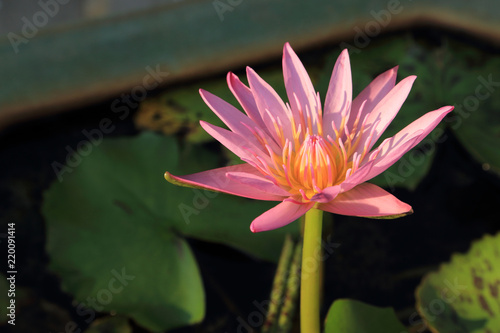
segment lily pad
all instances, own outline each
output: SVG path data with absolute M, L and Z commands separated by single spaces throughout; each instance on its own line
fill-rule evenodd
M 339 299 L 333 303 L 328 312 L 326 320 L 324 333 L 335 333 L 339 332 L 346 333 L 397 333 L 406 332 L 405 328 L 397 318 L 392 308 L 379 308 L 359 301 L 347 299 Z
M 47 250 L 51 258 L 50 269 L 60 276 L 63 289 L 75 296 L 83 313 L 90 317 L 93 312 L 112 312 L 131 317 L 139 324 L 153 331 L 165 330 L 202 321 L 205 312 L 203 288 L 198 266 L 185 237 L 190 237 L 229 245 L 262 259 L 277 260 L 286 232 L 297 234 L 299 228 L 295 225 L 268 233 L 254 234 L 250 232 L 249 225 L 252 219 L 271 207 L 271 203 L 257 201 L 204 191 L 173 186 L 162 178 L 166 169 L 178 175 L 217 167 L 218 156 L 196 145 L 180 151 L 174 138 L 145 133 L 135 138 L 106 139 L 86 156 L 80 156 L 81 163 L 67 170 L 62 182 L 56 182 L 47 190 L 42 210 L 47 222 Z
M 499 294 L 500 286 L 500 233 L 495 236 L 487 235 L 480 240 L 473 243 L 467 254 L 457 254 L 453 255 L 450 262 L 442 265 L 439 271 L 426 275 L 416 291 L 417 303 L 417 308 L 433 332 L 446 333 L 486 333 L 497 332 L 500 325 L 500 298 Z

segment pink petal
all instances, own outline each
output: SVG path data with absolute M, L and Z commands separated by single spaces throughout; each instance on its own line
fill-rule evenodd
M 200 125 L 202 126 L 205 131 L 217 140 L 223 145 L 243 160 L 253 164 L 257 162 L 255 156 L 258 156 L 262 159 L 267 163 L 271 163 L 270 162 L 269 156 L 262 152 L 262 150 L 250 142 L 244 137 L 238 134 L 208 123 L 204 121 L 200 121 Z
M 292 139 L 290 117 L 285 105 L 282 100 L 272 87 L 259 76 L 255 72 L 254 70 L 247 66 L 247 75 L 249 83 L 261 116 L 268 130 L 279 145 L 281 141 L 276 133 L 276 131 L 274 123 L 276 122 L 283 131 L 285 138 Z
M 349 116 L 351 101 L 352 103 L 352 81 L 350 63 L 349 57 L 347 49 L 344 49 L 337 60 L 330 80 L 325 102 L 323 118 L 323 128 L 325 136 L 329 135 L 333 138 L 337 138 L 332 128 L 332 122 L 334 123 L 336 128 L 339 130 L 343 119 Z
M 313 127 L 313 134 L 317 134 L 319 118 L 320 107 L 317 103 L 315 91 L 309 76 L 306 71 L 303 65 L 291 47 L 289 43 L 286 43 L 283 52 L 283 72 L 286 90 L 291 109 L 297 126 L 300 124 L 299 118 L 302 113 L 306 119 L 310 119 Z
M 294 221 L 306 213 L 310 209 L 314 206 L 314 203 L 300 204 L 295 203 L 290 201 L 284 201 L 279 204 L 271 209 L 267 211 L 258 217 L 251 223 L 250 230 L 253 232 L 258 232 L 271 230 L 279 228 L 284 226 Z
M 276 185 L 270 180 L 265 178 L 261 175 L 253 174 L 246 172 L 228 172 L 227 177 L 233 180 L 242 184 L 250 186 L 258 189 L 262 191 L 280 196 L 289 197 L 290 193 Z
M 357 116 L 360 122 L 364 119 L 366 115 L 370 113 L 374 108 L 382 99 L 395 85 L 398 67 L 397 66 L 379 75 L 355 98 L 352 103 L 351 111 L 348 123 L 348 128 L 352 129 Z M 363 109 L 359 115 L 358 114 L 364 101 L 367 101 Z
M 411 206 L 401 201 L 388 192 L 377 186 L 369 183 L 364 183 L 355 187 L 350 191 L 340 194 L 331 202 L 317 205 L 319 209 L 330 212 L 343 215 L 367 217 L 376 217 L 408 214 L 412 212 Z
M 371 161 L 364 165 L 359 169 L 360 173 L 360 177 L 358 177 L 358 181 L 361 183 L 369 180 L 373 178 L 386 170 L 397 161 L 418 142 L 418 136 L 420 135 L 421 131 L 416 133 L 414 137 L 410 138 L 391 150 L 391 153 L 386 156 L 382 161 L 377 160 L 376 150 L 371 153 L 375 158 Z M 362 175 L 363 179 L 359 179 Z M 387 140 L 382 143 L 384 144 Z
M 249 118 L 253 120 L 256 124 L 260 126 L 261 128 L 266 129 L 266 127 L 263 121 L 256 103 L 250 88 L 243 84 L 236 75 L 230 72 L 227 76 L 227 82 L 229 87 L 231 91 L 245 111 Z
M 323 189 L 323 191 L 312 196 L 310 200 L 316 202 L 323 203 L 328 202 L 332 200 L 341 192 L 342 188 L 340 185 L 334 185 Z
M 205 171 L 198 173 L 182 176 L 175 176 L 167 172 L 165 174 L 165 178 L 170 182 L 177 185 L 206 189 L 258 200 L 283 201 L 283 196 L 263 191 L 251 186 L 245 185 L 239 182 L 233 181 L 226 176 L 227 173 L 236 172 L 245 173 L 251 175 L 257 175 L 261 173 L 253 167 L 247 164 L 241 164 L 239 165 L 229 166 Z
M 375 161 L 368 161 L 363 165 L 359 168 L 351 175 L 340 185 L 341 187 L 341 193 L 346 192 L 350 190 L 356 186 L 366 181 L 369 174 L 375 163 Z
M 357 149 L 357 152 L 361 153 L 366 147 L 366 151 L 369 151 L 395 117 L 408 95 L 410 91 L 416 76 L 409 76 L 400 82 L 386 95 L 382 99 L 368 116 L 366 126 L 361 139 L 360 144 Z M 374 135 L 370 134 L 374 131 Z
M 257 133 L 251 131 L 258 127 L 258 125 L 233 106 L 220 98 L 204 90 L 200 89 L 200 94 L 205 102 L 220 119 L 228 126 L 231 131 L 240 135 L 267 154 L 267 149 L 260 143 L 256 136 Z M 267 134 L 260 132 L 259 136 L 263 135 L 266 142 L 272 143 L 273 142 Z M 274 149 L 278 152 L 279 148 L 274 145 Z
M 427 113 L 411 123 L 391 138 L 391 142 L 400 142 L 405 140 L 405 138 L 413 136 L 417 132 L 421 131 L 421 133 L 418 137 L 418 141 L 409 149 L 411 149 L 430 133 L 442 120 L 446 115 L 455 108 L 452 106 L 445 106 L 435 110 Z M 381 153 L 378 158 L 379 159 L 387 153 L 383 147 Z M 393 144 L 387 144 L 390 146 Z
M 453 106 L 446 106 L 437 110 L 429 112 L 411 123 L 393 137 L 387 139 L 381 144 L 379 148 L 368 155 L 368 160 L 373 159 L 374 165 L 368 173 L 364 177 L 362 181 L 368 180 L 376 176 L 384 171 L 391 166 L 426 137 L 441 121 L 447 114 L 453 110 Z

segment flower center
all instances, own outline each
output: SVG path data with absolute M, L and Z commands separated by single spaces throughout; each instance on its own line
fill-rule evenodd
M 325 134 L 323 130 L 322 112 L 319 108 L 312 113 L 299 111 L 298 119 L 293 119 L 292 113 L 288 107 L 291 129 L 286 135 L 279 118 L 276 119 L 270 114 L 274 128 L 274 140 L 265 138 L 256 130 L 254 134 L 269 155 L 269 160 L 260 158 L 256 155 L 256 160 L 253 165 L 277 185 L 287 191 L 298 200 L 307 202 L 316 194 L 322 192 L 325 188 L 340 184 L 352 175 L 359 167 L 369 150 L 366 144 L 362 151 L 358 151 L 357 147 L 363 137 L 367 117 L 360 119 L 361 112 L 359 112 L 353 124 L 349 125 L 350 131 L 347 126 L 347 120 L 345 116 L 338 127 L 332 122 L 333 133 Z M 376 126 L 372 126 L 372 130 L 366 142 L 370 142 Z M 317 115 L 316 118 L 310 115 Z
M 295 158 L 294 169 L 296 178 L 302 185 L 306 189 L 318 191 L 333 184 L 333 164 L 335 159 L 332 155 L 332 151 L 322 137 L 315 135 L 307 136 Z
M 267 170 L 267 174 L 272 177 L 279 186 L 286 189 L 293 195 L 301 195 L 304 200 L 308 200 L 315 194 L 320 192 L 327 187 L 341 183 L 345 178 L 349 165 L 353 163 L 346 162 L 348 158 L 342 142 L 339 144 L 330 139 L 326 140 L 321 136 L 307 134 L 301 145 L 294 150 L 292 143 L 288 141 L 285 144 L 281 155 L 272 154 L 273 167 L 271 167 Z

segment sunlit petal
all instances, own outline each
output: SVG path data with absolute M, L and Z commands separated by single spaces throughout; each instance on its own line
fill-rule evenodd
M 409 214 L 412 212 L 411 206 L 399 200 L 391 194 L 379 187 L 369 183 L 363 183 L 348 191 L 337 196 L 336 199 L 328 203 L 320 204 L 318 208 L 330 212 L 343 215 L 366 217 L 397 216 Z

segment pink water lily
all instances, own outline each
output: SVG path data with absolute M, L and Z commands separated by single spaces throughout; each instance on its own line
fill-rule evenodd
M 394 136 L 385 140 L 377 148 L 371 149 L 398 112 L 408 95 L 416 76 L 410 76 L 396 84 L 397 67 L 380 74 L 353 100 L 350 64 L 347 50 L 342 51 L 334 66 L 323 110 L 320 100 L 303 65 L 288 43 L 284 45 L 283 64 L 284 80 L 289 103 L 285 104 L 272 87 L 254 72 L 251 68 L 247 68 L 249 87 L 242 83 L 235 74 L 229 73 L 227 79 L 229 87 L 247 115 L 211 93 L 200 89 L 200 94 L 206 103 L 227 126 L 229 130 L 201 121 L 201 125 L 207 132 L 239 157 L 246 163 L 206 171 L 184 176 L 175 176 L 165 172 L 166 179 L 176 184 L 203 188 L 254 199 L 280 201 L 278 205 L 259 216 L 252 222 L 250 229 L 254 232 L 266 231 L 284 226 L 300 217 L 312 208 L 339 214 L 365 217 L 402 216 L 412 212 L 412 208 L 378 186 L 365 182 L 384 171 L 427 136 L 453 107 L 447 106 L 428 113 L 411 123 Z

